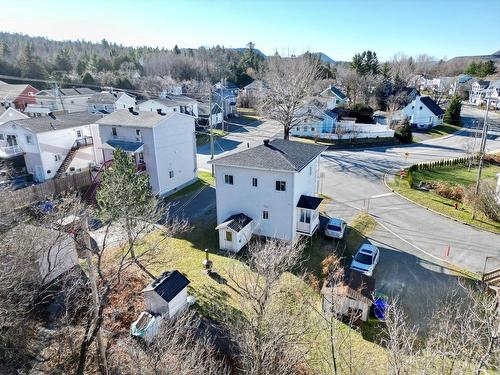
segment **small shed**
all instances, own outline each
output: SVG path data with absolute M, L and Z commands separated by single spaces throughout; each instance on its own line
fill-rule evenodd
M 367 276 L 357 271 L 348 269 L 343 275 L 343 279 L 333 285 L 331 280 L 326 281 L 321 291 L 323 299 L 323 310 L 329 313 L 346 316 L 354 316 L 365 322 L 368 318 L 369 310 L 373 302 L 373 295 L 375 291 L 375 278 Z
M 171 318 L 186 307 L 187 303 L 187 287 L 190 282 L 187 278 L 178 271 L 171 271 L 162 273 L 158 278 L 145 288 L 143 290 L 145 301 L 147 311 L 153 314 L 162 315 Z
M 219 233 L 219 245 L 220 249 L 238 253 L 249 241 L 253 233 L 253 219 L 242 213 L 233 215 L 228 218 L 222 223 L 215 228 Z

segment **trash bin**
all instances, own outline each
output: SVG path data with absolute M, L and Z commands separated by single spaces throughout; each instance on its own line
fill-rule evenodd
M 385 320 L 385 313 L 387 306 L 387 304 L 385 300 L 381 298 L 376 298 L 374 302 L 374 314 L 377 319 L 381 321 Z

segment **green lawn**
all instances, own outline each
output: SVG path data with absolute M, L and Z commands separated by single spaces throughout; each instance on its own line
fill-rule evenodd
M 198 180 L 192 184 L 169 196 L 168 197 L 169 200 L 175 199 L 180 197 L 198 190 L 203 187 L 208 185 L 215 186 L 215 179 L 210 172 L 198 171 Z
M 157 243 L 165 250 L 150 269 L 155 275 L 170 269 L 176 269 L 186 275 L 190 281 L 188 293 L 196 297 L 197 307 L 201 313 L 216 320 L 220 318 L 219 313 L 241 315 L 245 313 L 240 310 L 239 296 L 228 276 L 228 272 L 242 270 L 245 266 L 243 260 L 218 251 L 218 236 L 215 230 L 216 222 L 198 225 L 188 232 L 176 238 L 165 238 Z M 376 363 L 374 373 L 383 373 L 386 359 L 384 348 L 364 338 L 364 330 L 352 330 L 353 347 L 355 359 L 363 363 L 367 356 Z M 315 359 L 319 358 L 321 350 L 328 348 L 327 327 L 318 314 L 311 312 L 310 319 L 313 324 L 320 332 L 313 342 L 307 344 L 312 348 L 311 357 L 315 368 L 323 367 L 321 363 L 316 363 Z M 297 290 L 296 296 L 300 299 L 300 293 L 306 293 L 312 297 L 316 309 L 321 307 L 320 293 L 307 284 L 297 275 L 289 273 L 284 275 L 283 280 L 287 288 L 293 288 Z M 209 248 L 209 255 L 213 263 L 213 270 L 223 278 L 227 280 L 227 284 L 219 283 L 216 279 L 209 276 L 202 270 L 202 262 L 205 258 L 204 248 Z M 147 239 L 155 243 L 161 238 L 160 232 L 152 232 Z M 319 263 L 322 259 L 323 254 L 315 258 Z M 340 322 L 341 329 L 350 329 Z M 166 263 L 160 266 L 163 260 Z
M 206 144 L 211 141 L 210 140 L 210 135 L 205 133 L 198 133 L 196 136 L 196 142 L 197 146 L 200 146 Z M 223 137 L 228 133 L 220 129 L 214 129 L 212 130 L 214 137 L 214 139 L 218 138 Z M 209 131 L 210 130 L 205 131 L 208 133 Z
M 482 214 L 478 212 L 475 220 L 471 220 L 472 208 L 460 203 L 458 209 L 454 209 L 455 201 L 443 197 L 431 191 L 426 192 L 410 188 L 407 183 L 406 179 L 401 180 L 397 176 L 393 181 L 389 181 L 389 186 L 397 192 L 411 200 L 451 217 L 478 227 L 500 233 L 500 223 L 493 221 Z M 442 167 L 429 170 L 422 170 L 413 172 L 413 177 L 415 185 L 422 181 L 430 183 L 442 182 L 446 182 L 452 185 L 460 185 L 466 187 L 474 183 L 477 177 L 477 169 L 473 168 L 469 171 L 466 167 Z M 500 173 L 500 167 L 491 165 L 484 167 L 482 175 L 482 180 L 494 179 L 497 173 Z

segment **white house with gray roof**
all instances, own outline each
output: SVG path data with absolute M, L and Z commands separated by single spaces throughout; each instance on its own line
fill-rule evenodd
M 161 98 L 157 98 L 148 100 L 138 103 L 137 107 L 139 111 L 156 112 L 160 109 L 165 113 L 177 112 L 190 115 L 196 118 L 198 117 L 198 102 L 195 100 L 183 95 L 167 95 Z
M 403 108 L 403 112 L 409 119 L 411 125 L 418 128 L 432 128 L 442 124 L 443 122 L 444 111 L 430 96 L 418 96 Z
M 88 111 L 91 113 L 99 113 L 108 114 L 113 112 L 119 109 L 127 109 L 131 107 L 134 108 L 136 104 L 136 98 L 124 92 L 112 92 L 106 91 L 92 95 L 88 100 Z
M 102 116 L 85 112 L 71 114 L 51 115 L 36 118 L 16 119 L 7 122 L 0 125 L 0 157 L 5 159 L 23 155 L 27 172 L 33 174 L 34 180 L 40 182 L 68 173 L 77 172 L 91 167 L 101 162 L 100 155 L 95 153 L 93 145 L 99 143 L 97 122 Z
M 256 235 L 290 241 L 296 240 L 300 235 L 312 236 L 319 227 L 319 205 L 323 199 L 317 197 L 318 188 L 320 155 L 327 147 L 298 142 L 277 139 L 267 140 L 259 146 L 217 158 L 212 163 L 215 169 L 217 217 L 217 229 L 219 233 L 219 245 L 221 249 L 237 252 L 249 241 L 252 235 Z
M 84 87 L 78 88 L 63 88 L 55 90 L 44 90 L 37 92 L 35 96 L 36 104 L 28 104 L 24 112 L 31 117 L 36 117 L 48 115 L 50 113 L 70 113 L 87 111 L 88 105 L 88 99 L 96 93 L 94 90 Z
M 98 121 L 100 138 L 102 143 L 99 151 L 102 155 L 104 162 L 112 160 L 114 150 L 121 149 L 129 154 L 135 159 L 138 172 L 149 174 L 151 188 L 154 194 L 161 195 L 168 195 L 197 180 L 196 146 L 194 117 L 189 115 L 176 112 L 165 113 L 161 111 L 147 112 L 131 110 L 118 110 L 104 117 Z

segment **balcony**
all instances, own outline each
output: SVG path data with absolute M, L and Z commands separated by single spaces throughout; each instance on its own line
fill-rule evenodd
M 17 156 L 23 154 L 24 152 L 20 146 L 18 145 L 14 145 L 10 146 L 1 146 L 0 149 L 0 158 L 9 158 Z

